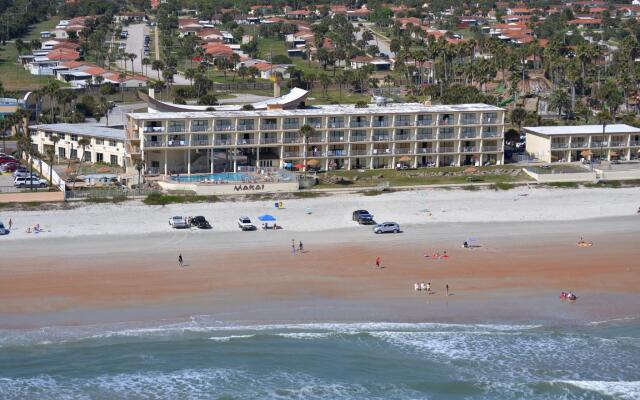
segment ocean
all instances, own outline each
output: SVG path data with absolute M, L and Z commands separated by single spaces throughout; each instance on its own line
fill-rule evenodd
M 571 325 L 448 324 L 434 323 L 330 323 L 263 325 L 231 324 L 212 321 L 205 317 L 193 317 L 188 322 L 139 326 L 122 325 L 40 329 L 31 331 L 0 330 L 0 399 L 332 399 L 640 399 L 640 320 L 636 318 Z

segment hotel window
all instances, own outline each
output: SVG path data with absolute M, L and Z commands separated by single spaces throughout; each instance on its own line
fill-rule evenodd
M 78 136 L 74 134 L 72 134 L 71 137 L 71 141 L 76 141 L 77 143 L 78 137 Z
M 344 127 L 344 118 L 342 117 L 330 117 L 329 119 L 329 123 L 328 127 L 331 128 L 340 128 Z
M 118 164 L 118 156 L 116 155 L 111 155 L 110 158 L 110 162 L 113 166 L 114 165 Z
M 283 129 L 298 129 L 299 127 L 299 119 L 297 118 L 284 118 L 283 123 Z
M 78 157 L 77 149 L 71 149 L 70 154 L 70 159 L 76 160 Z
M 194 132 L 200 132 L 207 131 L 208 129 L 208 121 L 206 120 L 196 120 L 192 121 L 192 126 L 191 130 Z
M 318 117 L 311 117 L 306 119 L 306 124 L 307 124 L 314 128 L 322 128 L 322 119 Z
M 476 114 L 474 113 L 464 113 L 463 115 L 462 113 L 461 122 L 463 124 L 475 124 L 477 121 Z
M 66 157 L 65 156 L 65 148 L 61 147 L 59 147 L 58 150 L 58 156 L 62 158 Z
M 454 138 L 454 129 L 452 128 L 440 128 L 439 139 L 450 139 Z
M 96 162 L 103 162 L 104 160 L 103 153 L 96 153 Z
M 426 140 L 433 139 L 433 129 L 431 128 L 421 128 L 417 130 L 417 134 L 416 135 L 418 140 Z
M 114 147 L 118 146 L 117 145 L 117 142 L 114 140 L 109 140 L 109 146 Z
M 185 130 L 185 122 L 183 121 L 169 121 L 168 124 L 168 132 L 184 132 Z
M 96 138 L 95 140 L 95 144 L 98 145 L 103 145 L 104 143 L 104 139 L 100 139 Z
M 490 112 L 488 113 L 484 113 L 483 116 L 483 123 L 489 123 L 493 124 L 497 123 L 497 113 L 495 112 Z
M 160 168 L 160 162 L 155 160 L 154 160 L 152 161 L 151 162 L 151 167 L 154 168 Z
M 442 114 L 440 115 L 439 124 L 442 125 L 453 125 L 454 123 L 454 118 L 453 114 Z
M 419 115 L 417 119 L 417 125 L 432 125 L 433 121 L 432 115 Z
M 239 130 L 254 130 L 254 120 L 250 119 L 240 119 L 238 123 L 238 126 Z
M 475 127 L 462 127 L 461 130 L 461 134 L 462 138 L 472 138 L 476 137 L 477 132 Z
M 83 158 L 85 162 L 91 162 L 92 158 L 92 156 L 91 152 L 87 151 L 86 150 L 83 154 Z
M 395 118 L 395 126 L 409 126 L 410 124 L 410 116 L 406 115 L 397 115 Z

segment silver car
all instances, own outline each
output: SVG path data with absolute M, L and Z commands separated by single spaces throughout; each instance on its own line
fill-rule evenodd
M 373 232 L 377 234 L 386 233 L 399 233 L 400 231 L 400 227 L 398 223 L 392 222 L 385 222 L 374 226 L 373 231 Z

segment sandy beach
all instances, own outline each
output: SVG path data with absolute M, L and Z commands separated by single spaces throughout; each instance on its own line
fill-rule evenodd
M 378 196 L 336 196 L 286 201 L 284 210 L 275 210 L 271 202 L 198 204 L 151 207 L 138 204 L 88 206 L 69 210 L 1 213 L 3 221 L 11 217 L 17 230 L 1 239 L 3 261 L 0 270 L 0 328 L 28 328 L 57 325 L 188 318 L 198 314 L 231 321 L 536 321 L 591 321 L 634 316 L 640 308 L 639 246 L 640 216 L 635 214 L 640 198 L 640 189 L 608 189 L 552 190 L 527 188 L 508 191 L 421 191 L 386 194 Z M 374 235 L 369 227 L 355 225 L 349 217 L 352 209 L 369 208 L 378 221 L 395 220 L 404 227 L 401 234 Z M 238 215 L 256 216 L 265 212 L 272 213 L 285 228 L 281 231 L 240 232 L 235 224 Z M 167 219 L 174 214 L 206 216 L 215 225 L 211 231 L 170 230 Z M 571 304 L 557 299 L 562 289 L 577 292 L 579 300 Z M 39 223 L 47 232 L 36 235 L 23 233 L 22 226 Z M 413 291 L 413 282 L 431 282 L 434 294 Z M 305 253 L 291 255 L 291 239 L 304 242 Z M 461 243 L 472 236 L 479 247 L 463 250 Z M 434 260 L 423 255 L 446 251 L 450 258 Z M 595 243 L 592 247 L 577 247 L 580 236 Z M 183 253 L 186 267 L 177 267 L 177 253 Z M 380 256 L 383 268 L 375 269 L 375 257 Z M 444 296 L 445 284 L 451 287 L 451 297 Z

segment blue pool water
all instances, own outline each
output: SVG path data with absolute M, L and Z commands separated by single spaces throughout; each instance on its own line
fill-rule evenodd
M 188 322 L 141 329 L 123 326 L 107 329 L 91 327 L 45 328 L 33 331 L 0 331 L 0 400 L 107 399 L 228 399 L 321 400 L 398 399 L 490 400 L 549 399 L 637 400 L 640 396 L 640 326 L 637 321 L 593 323 L 568 327 L 537 325 L 492 325 L 421 323 L 326 323 L 250 326 L 239 324 L 222 324 L 197 317 Z
M 173 176 L 171 179 L 178 182 L 188 183 L 189 182 L 200 182 L 206 179 L 207 180 L 219 181 L 223 180 L 228 181 L 242 181 L 248 178 L 248 175 L 242 173 L 224 172 L 222 173 L 206 174 L 202 174 L 187 176 Z

